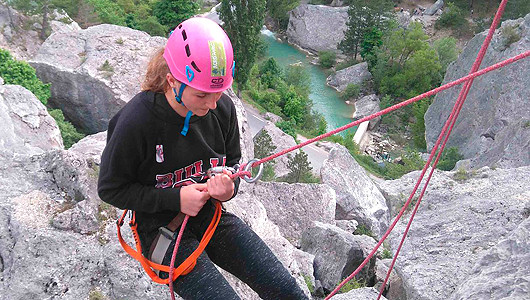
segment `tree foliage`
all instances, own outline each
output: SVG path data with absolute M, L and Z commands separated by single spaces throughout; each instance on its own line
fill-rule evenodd
M 33 93 L 45 106 L 51 95 L 50 84 L 44 84 L 37 78 L 35 69 L 25 62 L 15 60 L 8 51 L 0 48 L 0 75 L 4 80 L 6 84 L 19 85 L 24 87 Z
M 85 135 L 77 131 L 77 130 L 70 122 L 66 121 L 62 111 L 59 109 L 53 109 L 49 110 L 49 114 L 55 119 L 61 133 L 64 145 L 66 149 L 70 148 L 70 147 L 85 136 Z
M 351 55 L 356 59 L 365 36 L 368 32 L 374 28 L 383 31 L 387 28 L 389 22 L 392 18 L 391 12 L 393 5 L 392 1 L 388 0 L 351 0 L 348 10 L 348 14 L 347 29 L 343 40 L 339 43 L 338 47 L 344 54 Z
M 452 37 L 446 37 L 435 41 L 433 46 L 437 53 L 439 58 L 440 63 L 442 70 L 441 68 L 442 77 L 446 71 L 449 64 L 454 61 L 458 58 L 458 51 L 456 47 L 456 39 Z
M 274 144 L 271 137 L 266 130 L 263 129 L 255 136 L 254 141 L 254 158 L 263 158 L 271 155 L 278 148 Z M 275 161 L 270 161 L 265 163 L 263 173 L 261 180 L 266 181 L 271 181 L 275 180 L 276 176 L 274 171 L 274 167 Z M 258 174 L 253 174 L 254 176 Z M 257 169 L 253 169 L 253 171 Z
M 304 183 L 313 183 L 318 182 L 318 179 L 314 177 L 311 171 L 312 169 L 308 160 L 308 155 L 302 150 L 298 150 L 300 151 L 293 156 L 288 154 L 288 161 L 287 165 L 290 172 L 283 178 L 286 182 L 291 183 L 303 182 Z
M 298 6 L 301 0 L 268 0 L 266 5 L 269 16 L 276 21 L 276 24 L 281 31 L 286 30 L 288 25 L 289 17 L 288 12 Z
M 153 13 L 161 24 L 172 30 L 179 24 L 183 21 L 191 17 L 197 13 L 200 7 L 196 1 L 186 0 L 161 0 L 155 3 L 153 10 Z
M 393 31 L 384 38 L 383 45 L 376 50 L 377 59 L 375 64 L 372 68 L 372 72 L 376 86 L 381 94 L 386 94 L 390 95 L 394 98 L 409 98 L 429 90 L 430 89 L 441 82 L 441 73 L 442 67 L 439 61 L 438 55 L 435 50 L 431 48 L 427 41 L 428 37 L 422 30 L 421 24 L 415 22 L 410 24 L 408 29 L 399 28 Z
M 245 85 L 249 78 L 249 73 L 256 59 L 258 52 L 258 46 L 260 42 L 260 31 L 264 23 L 265 9 L 265 0 L 249 0 L 245 1 L 227 0 L 223 0 L 219 9 L 219 14 L 220 18 L 224 23 L 224 28 L 231 40 L 234 49 L 235 61 L 236 61 L 235 80 L 239 88 L 238 93 Z

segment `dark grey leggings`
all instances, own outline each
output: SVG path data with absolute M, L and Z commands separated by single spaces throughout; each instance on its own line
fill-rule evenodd
M 214 264 L 233 274 L 253 289 L 263 299 L 308 299 L 291 275 L 262 240 L 252 230 L 249 226 L 236 216 L 223 210 L 219 224 L 205 251 L 201 254 L 194 269 L 188 275 L 180 276 L 174 283 L 174 289 L 178 295 L 185 299 L 240 299 L 221 273 L 217 270 Z M 213 210 L 206 206 L 197 217 L 190 218 L 184 232 L 178 251 L 175 263 L 176 267 L 198 247 L 199 242 L 211 220 Z M 173 239 L 162 264 L 169 265 L 175 242 Z M 168 278 L 167 273 L 161 272 L 161 278 Z

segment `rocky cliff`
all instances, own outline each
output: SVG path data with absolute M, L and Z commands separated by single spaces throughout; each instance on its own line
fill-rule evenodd
M 530 59 L 525 59 L 508 66 L 484 75 L 475 79 L 465 103 L 453 129 L 447 147 L 456 146 L 464 157 L 470 160 L 471 168 L 478 168 L 483 166 L 498 167 L 516 167 L 530 165 L 530 107 L 527 102 L 530 97 L 530 85 L 528 73 L 530 66 Z M 481 68 L 491 65 L 521 53 L 530 48 L 530 14 L 524 18 L 502 22 L 501 28 L 497 29 L 482 64 Z M 429 149 L 433 146 L 460 92 L 460 88 L 456 87 L 439 93 L 425 115 L 426 137 Z M 483 32 L 470 40 L 456 62 L 450 65 L 444 79 L 444 83 L 455 80 L 468 74 L 487 33 Z

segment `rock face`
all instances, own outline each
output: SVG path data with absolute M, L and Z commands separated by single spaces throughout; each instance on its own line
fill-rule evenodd
M 325 291 L 330 292 L 345 278 L 349 276 L 363 261 L 374 247 L 377 244 L 373 238 L 366 236 L 354 235 L 330 224 L 325 224 L 315 221 L 313 226 L 304 231 L 301 242 L 301 249 L 306 252 L 315 255 L 314 265 L 315 271 L 315 278 L 320 281 Z M 375 257 L 365 266 L 357 278 L 362 278 L 363 281 L 369 282 L 374 275 Z
M 380 111 L 380 101 L 376 94 L 372 94 L 363 97 L 355 102 L 355 111 L 353 115 L 353 120 L 357 120 L 370 115 L 379 111 Z M 369 121 L 369 129 L 373 129 L 380 121 L 381 117 L 377 117 Z
M 259 200 L 267 210 L 269 219 L 279 226 L 280 231 L 284 237 L 288 239 L 294 246 L 299 247 L 301 235 L 304 230 L 312 225 L 314 221 L 331 224 L 335 224 L 335 216 L 336 196 L 335 191 L 326 185 L 316 184 L 298 184 L 276 183 L 260 182 L 253 185 L 252 193 L 259 196 Z
M 346 23 L 348 19 L 347 13 L 348 7 L 332 7 L 320 5 L 311 5 L 303 4 L 289 12 L 289 22 L 286 34 L 288 38 L 289 43 L 295 44 L 310 51 L 315 52 L 327 50 L 336 51 L 338 43 L 344 38 L 344 32 L 346 29 Z
M 45 106 L 29 91 L 23 87 L 14 85 L 3 85 L 3 81 L 0 77 L 0 118 L 2 124 L 0 128 L 0 156 L 9 157 L 16 154 L 30 155 L 41 154 L 48 150 L 57 149 L 63 149 L 63 144 L 62 137 L 55 121 L 48 113 Z
M 82 30 L 57 32 L 51 35 L 40 48 L 37 54 L 30 63 L 36 69 L 38 77 L 43 81 L 51 83 L 52 96 L 49 101 L 51 105 L 61 108 L 66 116 L 73 124 L 90 133 L 94 133 L 106 130 L 110 118 L 139 91 L 145 68 L 150 57 L 155 50 L 164 46 L 166 39 L 159 37 L 151 37 L 147 33 L 120 26 L 104 24 Z
M 347 85 L 351 83 L 359 85 L 360 88 L 366 80 L 370 80 L 372 77 L 371 73 L 368 70 L 368 66 L 366 62 L 363 62 L 338 71 L 327 78 L 327 84 L 332 87 L 336 89 L 337 91 L 342 92 L 346 89 Z
M 471 275 L 456 291 L 450 299 L 484 299 L 488 297 L 495 299 L 526 299 L 530 290 L 528 282 L 522 278 L 527 278 L 530 273 L 530 253 L 528 250 L 530 247 L 530 218 L 527 217 L 507 238 L 500 240 L 498 244 L 489 250 L 476 262 L 471 271 Z M 505 258 L 510 256 L 510 260 Z
M 8 49 L 15 58 L 19 60 L 28 60 L 34 56 L 43 42 L 39 37 L 40 24 L 36 23 L 32 23 L 32 18 L 24 15 L 4 3 L 6 1 L 0 1 L 0 48 Z M 54 11 L 49 14 L 49 21 L 51 32 L 79 30 L 80 28 L 78 24 L 72 20 L 66 15 Z
M 530 59 L 524 59 L 513 64 L 482 76 L 475 79 L 468 96 L 453 130 L 447 146 L 456 146 L 466 159 L 471 159 L 471 168 L 478 168 L 483 166 L 510 167 L 530 165 L 530 107 L 527 102 L 530 97 L 530 86 L 529 77 L 521 74 L 527 74 L 530 67 Z M 530 14 L 523 19 L 503 22 L 501 27 L 496 32 L 482 64 L 482 68 L 501 61 L 521 53 L 530 48 Z M 460 88 L 454 88 L 439 93 L 425 115 L 426 137 L 429 150 L 433 146 L 457 98 Z M 487 33 L 483 32 L 477 35 L 469 42 L 457 61 L 450 65 L 443 82 L 449 82 L 468 74 Z M 521 37 L 518 41 L 507 46 L 509 36 L 514 38 Z
M 321 171 L 322 182 L 330 185 L 337 193 L 337 200 L 336 219 L 353 219 L 366 226 L 371 229 L 374 234 L 380 237 L 387 229 L 389 223 L 389 219 L 388 209 L 385 202 L 385 198 L 367 175 L 362 167 L 358 164 L 345 147 L 341 146 L 337 146 L 330 153 L 329 159 L 325 161 Z
M 522 299 L 530 293 L 530 287 L 527 280 L 530 262 L 526 248 L 529 242 L 528 232 L 521 232 L 527 228 L 530 209 L 530 167 L 492 170 L 485 167 L 474 172 L 435 172 L 409 232 L 408 236 L 397 261 L 396 270 L 403 280 L 408 299 L 428 300 L 449 299 L 485 299 L 480 295 L 490 295 L 494 292 L 500 296 L 492 299 Z M 381 182 L 379 186 L 384 192 L 391 205 L 401 207 L 412 190 L 420 171 L 407 174 L 398 180 Z M 391 249 L 396 249 L 410 215 L 409 211 L 395 227 L 390 237 Z

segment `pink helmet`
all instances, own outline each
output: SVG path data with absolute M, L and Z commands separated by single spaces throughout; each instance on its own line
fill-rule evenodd
M 206 18 L 198 17 L 194 17 L 183 22 L 177 26 L 168 39 L 163 56 L 165 59 L 173 76 L 179 81 L 196 89 L 206 92 L 219 92 L 228 89 L 232 83 L 235 64 L 233 56 L 233 51 L 231 43 L 228 37 L 222 28 L 215 22 Z

